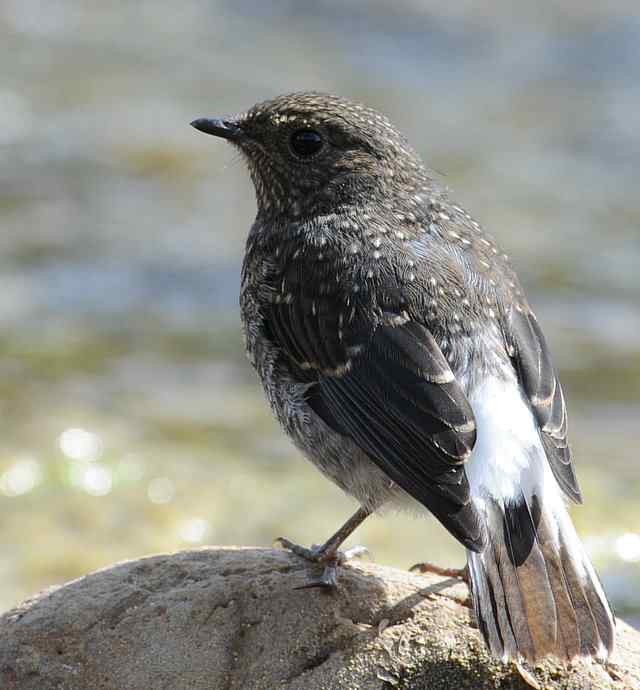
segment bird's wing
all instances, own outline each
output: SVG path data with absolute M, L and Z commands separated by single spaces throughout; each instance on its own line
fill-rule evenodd
M 566 495 L 577 504 L 583 501 L 572 463 L 571 453 L 567 439 L 567 416 L 564 398 L 561 386 L 552 363 L 548 347 L 534 314 L 526 308 L 517 309 L 513 307 L 508 315 L 507 324 L 507 339 L 510 355 L 523 389 L 528 398 L 539 426 L 541 437 L 548 461 L 558 483 Z
M 310 382 L 307 399 L 310 406 L 334 431 L 352 439 L 391 480 L 424 505 L 468 548 L 479 550 L 484 546 L 484 533 L 472 502 L 463 464 L 471 453 L 476 435 L 473 412 L 437 343 L 427 328 L 398 314 L 384 314 L 379 324 L 372 326 L 353 309 L 347 317 L 327 300 L 306 303 L 299 299 L 291 303 L 273 304 L 264 317 L 270 337 L 275 339 L 303 380 Z

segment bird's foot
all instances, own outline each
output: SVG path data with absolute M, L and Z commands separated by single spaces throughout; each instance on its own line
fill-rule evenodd
M 365 546 L 355 546 L 345 551 L 341 551 L 331 545 L 314 545 L 310 548 L 296 544 L 283 537 L 275 539 L 275 544 L 301 557 L 310 562 L 320 564 L 324 566 L 322 574 L 306 583 L 295 588 L 296 589 L 323 588 L 334 588 L 337 584 L 338 568 L 352 558 L 372 555 Z
M 467 566 L 459 569 L 457 568 L 444 568 L 428 562 L 422 562 L 414 565 L 410 568 L 410 572 L 425 573 L 430 572 L 441 576 L 457 578 L 469 585 L 469 574 Z

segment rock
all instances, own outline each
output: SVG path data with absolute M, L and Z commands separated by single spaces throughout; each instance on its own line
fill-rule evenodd
M 342 570 L 336 592 L 294 588 L 304 583 L 314 568 L 286 552 L 253 548 L 208 548 L 122 563 L 45 592 L 0 617 L 0 689 L 5 690 L 308 690 L 356 689 L 361 690 L 497 688 L 527 689 L 533 686 L 579 690 L 640 687 L 640 634 L 619 621 L 617 656 L 609 669 L 582 661 L 568 670 L 549 660 L 529 673 L 490 659 L 477 631 L 471 626 L 464 585 L 442 578 L 420 576 L 367 563 L 350 564 Z

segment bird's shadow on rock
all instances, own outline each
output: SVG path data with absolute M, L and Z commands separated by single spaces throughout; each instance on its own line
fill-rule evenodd
M 504 664 L 490 658 L 477 632 L 472 612 L 466 621 L 468 629 L 464 639 L 447 654 L 440 650 L 435 655 L 428 650 L 417 658 L 418 664 L 410 663 L 405 666 L 401 664 L 384 684 L 385 690 L 459 690 L 470 689 L 477 690 L 490 689 L 529 690 L 536 685 L 526 681 L 516 666 L 512 664 Z M 372 628 L 369 634 L 380 636 L 387 628 L 400 625 L 412 619 L 419 631 L 422 627 L 427 639 L 435 640 L 441 632 L 443 636 L 451 634 L 451 629 L 434 630 L 427 620 L 421 621 L 421 610 L 427 601 L 431 609 L 453 605 L 461 608 L 465 615 L 470 608 L 465 586 L 456 578 L 439 579 L 431 578 L 430 584 L 398 598 L 393 595 L 394 588 L 389 586 L 389 569 L 385 569 L 384 577 L 379 577 L 370 565 L 366 570 L 346 568 L 341 582 L 344 592 L 336 595 L 346 598 L 346 606 L 353 606 L 354 590 L 357 597 L 379 597 L 369 610 L 376 613 L 370 621 Z M 400 580 L 404 577 L 414 579 L 410 574 L 399 571 Z M 362 619 L 362 610 L 350 611 Z M 406 631 L 410 635 L 416 632 L 416 627 Z

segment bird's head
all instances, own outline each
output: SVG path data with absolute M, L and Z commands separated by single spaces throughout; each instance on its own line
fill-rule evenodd
M 241 151 L 247 162 L 255 188 L 259 213 L 270 215 L 282 214 L 300 216 L 329 212 L 353 205 L 361 207 L 373 199 L 383 200 L 417 177 L 423 169 L 419 158 L 387 118 L 366 106 L 332 95 L 310 92 L 282 96 L 256 105 L 243 115 L 225 118 L 200 118 L 191 123 L 196 129 L 228 140 Z

